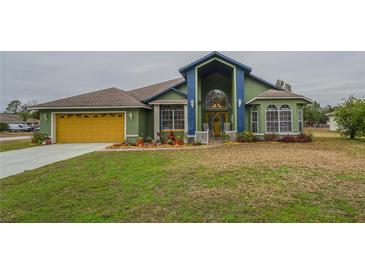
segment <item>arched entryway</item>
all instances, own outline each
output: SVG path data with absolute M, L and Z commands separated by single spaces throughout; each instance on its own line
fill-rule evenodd
M 209 130 L 212 136 L 221 136 L 224 131 L 231 131 L 234 127 L 234 114 L 233 105 L 234 96 L 233 92 L 234 88 L 234 68 L 217 60 L 214 60 L 199 68 L 197 72 L 198 80 L 198 102 L 200 101 L 197 107 L 198 120 L 197 125 L 198 130 Z
M 203 125 L 204 130 L 208 129 L 215 136 L 221 136 L 224 131 L 230 130 L 230 124 L 228 118 L 228 111 L 229 107 L 228 98 L 225 92 L 221 90 L 215 89 L 208 92 L 205 98 L 205 102 L 204 107 L 205 115 Z

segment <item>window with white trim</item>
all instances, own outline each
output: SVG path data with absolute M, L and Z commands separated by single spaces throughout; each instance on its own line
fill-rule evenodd
M 251 130 L 253 133 L 257 133 L 258 131 L 258 113 L 257 106 L 253 106 L 251 112 Z
M 266 110 L 266 131 L 269 133 L 277 133 L 279 130 L 279 114 L 277 106 L 273 105 L 269 105 Z
M 161 116 L 160 114 L 161 120 L 161 129 L 164 130 L 184 130 L 184 106 L 182 105 L 162 105 L 160 106 Z
M 299 132 L 302 132 L 303 130 L 303 112 L 302 110 L 298 110 L 298 126 Z
M 280 122 L 280 132 L 283 133 L 287 133 L 292 132 L 292 111 L 290 106 L 285 104 L 280 107 L 279 124 Z

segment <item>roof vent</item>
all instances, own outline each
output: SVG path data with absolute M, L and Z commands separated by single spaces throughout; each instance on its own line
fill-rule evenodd
M 281 90 L 289 92 L 293 91 L 292 90 L 292 89 L 291 85 L 282 80 L 278 79 L 276 82 L 276 87 Z

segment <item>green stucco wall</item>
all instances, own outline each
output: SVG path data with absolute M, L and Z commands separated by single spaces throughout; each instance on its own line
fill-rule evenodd
M 249 101 L 250 100 L 260 94 L 269 89 L 271 89 L 271 87 L 265 84 L 254 79 L 248 75 L 245 75 L 245 81 L 244 85 L 245 91 L 245 102 Z
M 187 98 L 187 97 L 174 91 L 170 91 L 160 96 L 153 100 L 153 101 L 158 100 L 186 100 Z
M 140 109 L 138 119 L 139 119 L 138 124 L 139 131 L 138 135 L 144 137 L 149 137 L 153 138 L 153 111 L 144 109 Z

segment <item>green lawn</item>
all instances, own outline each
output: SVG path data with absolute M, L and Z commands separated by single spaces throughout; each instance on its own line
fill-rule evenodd
M 35 144 L 31 144 L 31 142 L 28 138 L 27 140 L 20 140 L 4 141 L 0 141 L 0 152 L 2 152 L 19 149 L 31 147 L 37 146 Z
M 226 144 L 222 146 L 206 149 L 172 151 L 108 152 L 95 152 L 0 180 L 1 192 L 1 222 L 365 222 L 365 140 L 348 140 L 331 137 L 317 137 L 313 143 L 303 144 L 265 143 Z

